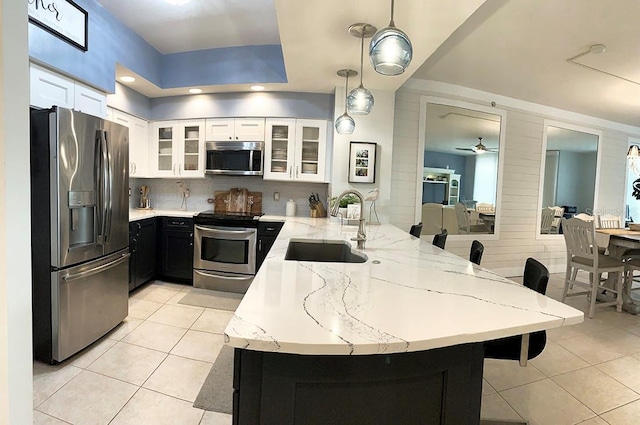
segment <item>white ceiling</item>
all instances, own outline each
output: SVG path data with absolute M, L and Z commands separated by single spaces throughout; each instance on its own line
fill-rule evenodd
M 360 40 L 348 34 L 348 27 L 354 23 L 365 22 L 380 28 L 388 26 L 390 15 L 390 0 L 236 0 L 193 0 L 185 6 L 172 6 L 161 0 L 99 0 L 102 5 L 161 52 L 191 51 L 200 49 L 266 43 L 281 42 L 288 82 L 284 84 L 265 84 L 267 90 L 332 93 L 336 86 L 344 85 L 344 80 L 336 75 L 337 70 L 343 68 L 359 69 L 360 57 Z M 363 78 L 368 89 L 396 91 L 426 59 L 482 4 L 484 0 L 449 0 L 447 8 L 442 7 L 440 0 L 402 0 L 395 3 L 395 24 L 409 35 L 414 47 L 413 61 L 406 73 L 395 77 L 384 77 L 375 73 L 366 61 Z M 162 90 L 145 81 L 137 81 L 130 86 L 150 97 L 181 95 L 186 93 L 186 89 Z M 248 91 L 247 85 L 201 86 L 206 92 Z M 118 76 L 127 69 L 119 67 Z M 277 34 L 272 28 L 277 22 Z
M 491 0 L 493 6 L 503 5 L 484 20 L 477 22 L 472 18 L 433 55 L 412 77 L 446 82 L 633 125 L 640 126 L 640 39 L 637 34 L 640 20 L 640 2 L 636 0 L 537 0 L 533 1 L 511 0 Z M 591 69 L 568 62 L 570 58 L 589 50 L 590 45 L 601 43 L 607 46 L 606 52 L 600 55 L 588 54 L 579 58 L 576 62 L 596 69 Z M 615 76 L 624 77 L 633 81 L 627 81 Z
M 128 27 L 132 29 L 162 54 L 236 46 L 276 44 L 280 44 L 276 15 L 272 0 L 194 0 L 184 5 L 173 5 L 163 0 L 99 0 L 102 5 Z
M 637 36 L 637 26 L 640 21 L 640 0 L 604 0 L 449 0 L 444 8 L 440 0 L 398 0 L 395 5 L 395 23 L 411 37 L 414 48 L 414 59 L 406 73 L 396 77 L 384 77 L 374 73 L 365 56 L 364 85 L 371 89 L 395 91 L 410 77 L 451 83 L 640 127 L 640 40 Z M 172 6 L 161 0 L 99 0 L 106 8 L 163 53 L 243 45 L 281 43 L 288 82 L 284 84 L 266 84 L 267 90 L 330 93 L 345 82 L 334 73 L 341 68 L 359 69 L 360 41 L 349 35 L 347 29 L 352 23 L 367 22 L 380 28 L 389 24 L 390 0 L 193 0 L 185 6 Z M 186 88 L 164 90 L 139 79 L 132 87 L 150 97 L 185 94 Z M 567 61 L 600 42 L 607 46 L 606 52 L 597 56 L 589 53 L 575 60 L 583 67 Z M 245 85 L 203 86 L 205 92 L 248 91 Z M 119 66 L 118 75 L 129 70 Z

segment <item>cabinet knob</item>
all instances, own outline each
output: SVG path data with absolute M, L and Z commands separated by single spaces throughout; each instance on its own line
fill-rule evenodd
M 233 137 L 229 136 L 229 139 L 232 140 L 232 138 Z

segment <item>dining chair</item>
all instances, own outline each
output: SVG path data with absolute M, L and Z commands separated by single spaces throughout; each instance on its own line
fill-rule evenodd
M 443 229 L 441 233 L 439 234 L 434 235 L 434 237 L 432 243 L 433 245 L 445 250 L 445 246 L 448 233 L 447 229 Z
M 474 240 L 471 245 L 470 252 L 469 261 L 474 263 L 478 265 L 480 265 L 484 250 L 484 246 L 480 241 L 476 240 Z
M 545 234 L 550 234 L 552 226 L 554 221 L 555 215 L 555 210 L 548 208 L 543 208 L 541 214 L 541 226 L 540 233 Z
M 583 221 L 590 222 L 594 221 L 594 216 L 584 213 L 579 213 L 573 216 L 575 217 L 572 218 L 576 218 L 579 219 Z
M 622 250 L 618 250 L 617 256 L 625 263 L 624 282 L 625 287 L 628 294 L 632 290 L 640 290 L 640 288 L 632 289 L 634 278 L 633 272 L 640 269 L 640 249 L 636 248 L 629 248 Z M 598 227 L 604 229 L 609 229 L 622 228 L 622 220 L 620 216 L 610 215 L 598 215 L 597 217 Z
M 620 216 L 608 215 L 597 215 L 597 223 L 598 228 L 608 228 L 606 229 L 615 228 L 621 228 L 621 220 Z
M 548 208 L 554 211 L 554 218 L 551 226 L 550 233 L 559 233 L 560 225 L 565 210 L 564 207 L 556 206 L 549 206 Z
M 590 294 L 589 319 L 594 317 L 597 296 L 600 288 L 615 294 L 617 298 L 613 301 L 598 302 L 597 307 L 616 305 L 616 310 L 621 313 L 622 305 L 622 299 L 623 275 L 625 271 L 624 261 L 599 252 L 595 232 L 595 221 L 587 222 L 576 218 L 566 219 L 562 218 L 562 226 L 567 252 L 567 263 L 562 302 L 568 297 Z M 615 273 L 614 288 L 601 287 L 601 278 L 603 272 L 610 273 Z M 578 280 L 578 270 L 583 270 L 589 273 L 589 283 Z M 569 293 L 569 289 L 576 285 L 588 290 Z
M 423 222 L 418 222 L 420 223 L 411 226 L 409 233 L 413 236 L 417 238 L 420 238 L 421 233 L 423 226 Z
M 459 202 L 455 204 L 456 215 L 458 222 L 458 226 L 460 233 L 487 233 L 487 229 L 485 225 L 471 224 L 470 221 L 469 214 L 465 205 Z
M 493 204 L 485 203 L 477 203 L 475 209 L 476 211 L 486 213 L 495 213 L 495 208 Z

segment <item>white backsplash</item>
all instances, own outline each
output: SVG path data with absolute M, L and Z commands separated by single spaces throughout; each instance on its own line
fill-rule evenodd
M 156 179 L 130 178 L 130 189 L 131 187 L 130 207 L 135 208 L 139 206 L 140 197 L 139 192 L 140 186 L 145 185 L 150 187 L 149 197 L 152 209 L 180 209 L 182 202 L 180 184 L 189 189 L 190 195 L 186 202 L 186 209 L 190 211 L 201 211 L 213 209 L 213 204 L 208 203 L 207 199 L 214 197 L 214 192 L 238 187 L 247 189 L 254 192 L 262 192 L 262 213 L 272 215 L 285 215 L 286 202 L 292 198 L 296 203 L 296 215 L 309 217 L 310 213 L 308 199 L 311 193 L 317 193 L 327 209 L 328 183 L 312 183 L 265 181 L 260 177 L 206 176 L 205 179 Z M 280 196 L 279 202 L 274 200 L 274 192 L 279 192 Z

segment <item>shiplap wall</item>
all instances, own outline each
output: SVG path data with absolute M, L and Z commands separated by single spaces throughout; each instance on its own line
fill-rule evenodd
M 596 125 L 603 121 L 594 119 L 591 126 L 588 117 L 581 121 L 571 121 L 561 117 L 507 107 L 501 104 L 500 108 L 507 111 L 505 130 L 505 146 L 501 147 L 504 158 L 502 181 L 502 198 L 499 207 L 500 220 L 497 239 L 484 241 L 481 235 L 477 237 L 486 246 L 481 265 L 505 276 L 521 275 L 526 258 L 533 257 L 545 264 L 553 272 L 564 272 L 566 257 L 564 239 L 560 236 L 538 238 L 537 233 L 537 216 L 541 174 L 544 121 L 550 119 L 578 125 L 602 131 L 599 184 L 597 188 L 597 212 L 620 211 L 624 206 L 624 190 L 626 170 L 626 151 L 630 134 Z M 416 201 L 417 165 L 419 142 L 420 97 L 424 95 L 443 97 L 487 105 L 466 97 L 448 95 L 412 88 L 401 88 L 396 94 L 394 128 L 394 142 L 392 176 L 392 224 L 407 230 L 415 221 Z M 464 257 L 468 256 L 471 240 L 458 240 L 450 237 L 447 241 L 447 250 Z

